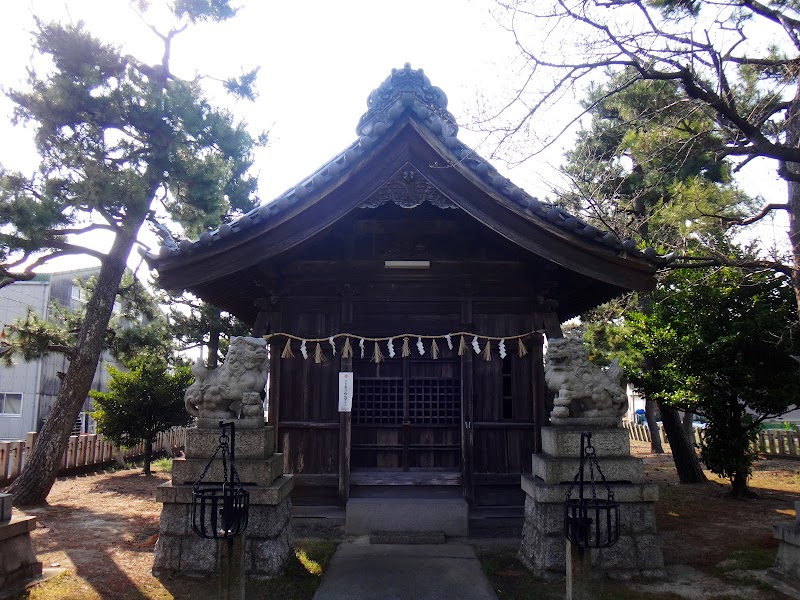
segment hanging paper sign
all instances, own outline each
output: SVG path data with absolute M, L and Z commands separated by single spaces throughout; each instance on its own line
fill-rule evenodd
M 352 408 L 353 382 L 353 372 L 339 372 L 339 412 L 351 412 Z

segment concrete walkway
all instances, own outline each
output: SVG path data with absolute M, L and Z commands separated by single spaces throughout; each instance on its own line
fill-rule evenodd
M 464 544 L 452 543 L 437 545 L 423 545 L 369 544 L 365 537 L 364 542 L 359 541 L 342 544 L 337 550 L 315 595 L 313 600 L 465 600 L 498 600 L 483 572 L 472 548 Z

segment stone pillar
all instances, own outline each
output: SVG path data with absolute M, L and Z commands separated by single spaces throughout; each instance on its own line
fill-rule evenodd
M 12 496 L 8 494 L 0 494 L 0 590 L 10 589 L 14 584 L 41 576 L 42 572 L 42 563 L 36 560 L 30 536 L 30 532 L 36 529 L 36 517 L 31 516 L 25 517 L 14 516 L 12 512 Z
M 283 455 L 274 453 L 274 429 L 270 427 L 239 429 L 237 423 L 236 440 L 236 467 L 240 480 L 249 492 L 249 520 L 245 533 L 245 571 L 252 578 L 268 578 L 280 573 L 289 556 L 292 542 L 290 511 L 290 496 L 294 483 L 292 476 L 283 474 Z M 187 433 L 185 457 L 173 460 L 172 480 L 157 487 L 157 500 L 163 503 L 153 568 L 154 575 L 173 574 L 200 576 L 216 576 L 219 572 L 220 554 L 218 541 L 201 538 L 191 528 L 192 484 L 199 479 L 219 442 L 220 430 L 192 428 Z M 217 457 L 203 480 L 209 482 L 223 482 L 222 460 Z
M 800 501 L 795 502 L 796 521 L 792 524 L 773 524 L 773 536 L 779 540 L 779 547 L 775 562 L 770 573 L 791 586 L 800 590 Z
M 519 554 L 520 560 L 539 577 L 550 581 L 564 578 L 567 561 L 564 528 L 564 503 L 566 494 L 580 465 L 581 432 L 590 431 L 598 462 L 620 506 L 620 540 L 609 548 L 591 550 L 592 576 L 605 576 L 620 579 L 665 577 L 661 538 L 656 533 L 654 505 L 659 496 L 656 484 L 643 482 L 642 462 L 630 455 L 630 439 L 627 430 L 614 426 L 580 425 L 575 418 L 575 424 L 542 427 L 542 453 L 533 455 L 532 475 L 522 475 L 522 487 L 526 494 L 523 536 Z M 605 486 L 597 485 L 598 498 L 607 498 Z

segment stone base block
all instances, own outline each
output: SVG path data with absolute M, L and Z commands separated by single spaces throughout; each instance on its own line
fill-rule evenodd
M 800 523 L 794 524 L 779 524 L 773 525 L 773 534 L 775 538 L 779 540 L 779 547 L 773 569 L 785 578 L 795 581 L 795 587 L 800 588 L 800 548 Z
M 12 510 L 13 496 L 10 494 L 0 494 L 0 522 L 10 521 L 12 517 Z
M 594 576 L 621 579 L 665 577 L 662 543 L 657 533 L 654 512 L 654 503 L 657 499 L 657 487 L 653 484 L 616 484 L 611 486 L 620 505 L 620 540 L 611 548 L 591 550 L 592 571 Z M 518 558 L 539 577 L 548 580 L 560 580 L 565 576 L 566 562 L 566 544 L 564 532 L 564 509 L 563 504 L 568 485 L 549 484 L 529 476 L 523 476 L 522 485 L 526 495 L 523 535 Z
M 269 458 L 256 460 L 250 459 L 237 459 L 235 465 L 240 481 L 244 484 L 252 484 L 260 486 L 271 485 L 283 472 L 283 454 L 272 454 Z M 210 455 L 204 458 L 178 458 L 173 460 L 172 478 L 175 483 L 181 485 L 192 484 L 200 478 L 208 463 Z M 223 466 L 221 460 L 215 459 L 203 479 L 207 482 L 223 482 Z
M 9 588 L 16 583 L 42 575 L 42 563 L 37 561 L 30 537 L 30 532 L 36 528 L 36 517 L 18 517 L 12 516 L 10 520 L 0 522 L 0 590 Z
M 282 475 L 269 486 L 259 486 L 247 487 L 250 497 L 250 504 L 256 504 L 275 505 L 292 492 L 294 485 L 294 477 L 290 475 Z M 192 505 L 192 485 L 174 485 L 171 481 L 156 487 L 156 501 L 164 503 L 179 503 Z
M 532 474 L 549 484 L 557 484 L 573 481 L 580 464 L 578 458 L 556 458 L 548 455 L 534 454 L 532 460 Z M 602 472 L 607 481 L 641 482 L 643 478 L 643 467 L 641 461 L 630 456 L 624 457 L 605 457 L 599 456 Z
M 158 540 L 156 544 L 153 569 L 154 575 L 182 575 L 202 577 L 215 576 L 219 571 L 220 544 L 228 542 L 201 538 L 191 530 L 191 504 L 166 503 L 162 511 Z M 255 578 L 273 577 L 281 572 L 291 553 L 292 538 L 290 514 L 291 510 L 290 499 L 288 495 L 275 505 L 250 505 L 249 521 L 245 534 L 245 565 L 248 576 Z
M 246 571 L 249 576 L 256 579 L 264 579 L 273 577 L 281 573 L 291 553 L 293 541 L 291 527 L 287 526 L 276 536 L 270 539 L 260 538 L 247 539 L 245 558 Z
M 521 487 L 525 493 L 539 503 L 557 504 L 562 503 L 571 484 L 552 484 L 544 485 L 543 480 L 524 474 L 521 477 Z M 628 503 L 642 502 L 647 503 L 655 503 L 658 499 L 658 486 L 653 483 L 632 483 L 630 484 L 614 484 L 613 489 L 617 501 Z M 598 491 L 598 497 L 606 499 L 606 494 L 604 488 Z
M 257 429 L 246 429 L 240 430 L 237 425 L 236 436 L 236 455 L 237 461 L 241 459 L 267 459 L 274 453 L 274 428 L 270 426 Z M 201 459 L 207 461 L 218 447 L 220 432 L 193 428 L 188 428 L 187 435 L 185 453 L 186 458 L 193 459 Z
M 439 531 L 449 536 L 467 536 L 469 531 L 468 506 L 464 498 L 352 498 L 347 502 L 345 531 L 347 535 L 365 535 L 376 531 L 391 532 L 424 532 Z
M 581 427 L 553 426 L 542 427 L 542 454 L 563 458 L 580 458 L 581 448 L 581 434 L 586 429 Z M 630 457 L 630 434 L 626 429 L 619 427 L 607 428 L 592 431 L 591 443 L 599 458 L 612 457 Z

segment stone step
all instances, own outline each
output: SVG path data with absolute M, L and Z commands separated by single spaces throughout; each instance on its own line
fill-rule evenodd
M 367 535 L 377 531 L 408 532 L 419 532 L 442 531 L 445 535 L 463 537 L 469 534 L 469 506 L 463 498 L 351 498 L 346 505 L 346 524 L 345 531 L 347 535 Z
M 370 534 L 369 540 L 371 544 L 402 544 L 406 545 L 421 544 L 446 544 L 446 537 L 443 531 L 377 531 Z

